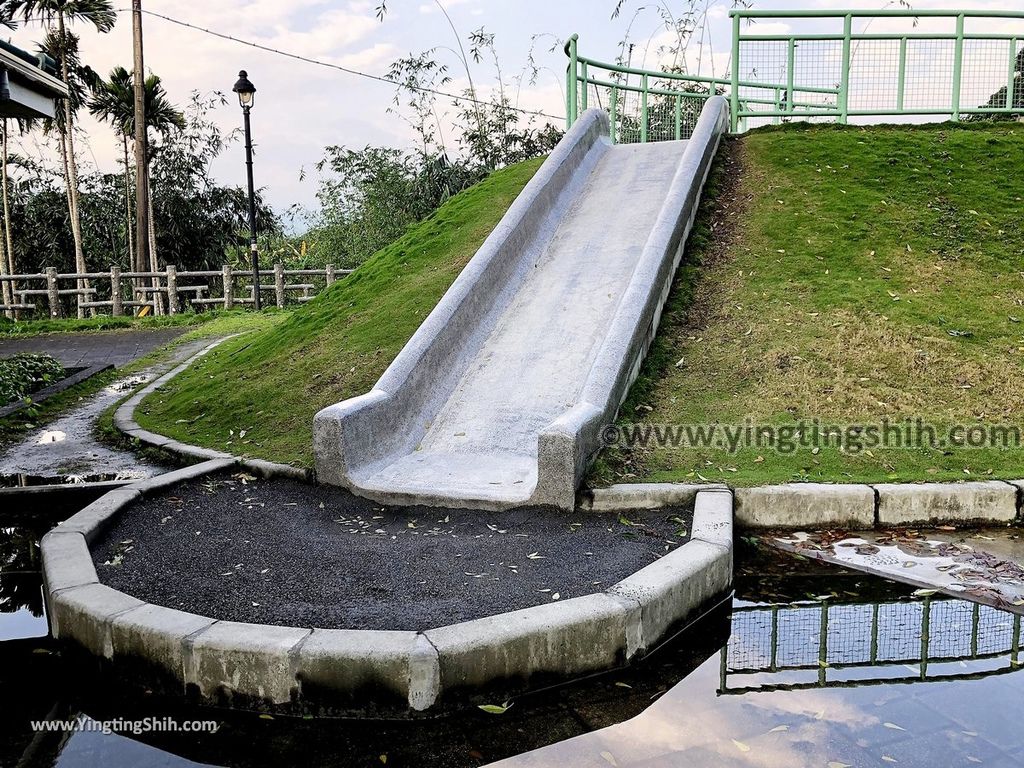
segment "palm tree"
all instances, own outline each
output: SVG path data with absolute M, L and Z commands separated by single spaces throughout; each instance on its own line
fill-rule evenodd
M 63 116 L 55 122 L 61 141 L 70 218 L 75 251 L 76 272 L 83 273 L 87 271 L 82 241 L 79 207 L 78 173 L 74 141 L 74 114 L 86 99 L 86 88 L 92 84 L 91 70 L 82 66 L 78 54 L 78 38 L 66 27 L 75 23 L 91 23 L 101 33 L 109 32 L 114 26 L 117 17 L 110 0 L 4 0 L 4 12 L 10 16 L 22 15 L 26 21 L 39 20 L 48 29 L 43 49 L 55 58 L 60 66 L 61 78 L 69 86 L 70 96 L 64 100 Z M 87 287 L 89 282 L 79 280 L 79 289 Z
M 125 204 L 129 251 L 136 271 L 144 271 L 147 267 L 154 272 L 158 267 L 155 246 L 155 230 L 153 223 L 151 195 L 147 195 L 150 207 L 149 215 L 150 223 L 150 264 L 136 264 L 132 241 L 131 192 L 128 179 L 129 171 L 129 137 L 134 136 L 135 127 L 133 73 L 120 66 L 111 71 L 109 79 L 100 83 L 89 102 L 89 111 L 101 120 L 110 124 L 122 140 L 125 168 Z M 147 131 L 152 128 L 165 136 L 174 128 L 183 129 L 185 124 L 183 115 L 170 102 L 158 76 L 151 73 L 144 82 L 145 119 Z M 146 158 L 147 166 L 152 160 L 152 153 Z

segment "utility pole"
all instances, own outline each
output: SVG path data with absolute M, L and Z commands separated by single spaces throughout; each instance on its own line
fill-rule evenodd
M 132 266 L 135 271 L 143 272 L 149 270 L 149 251 L 147 153 L 147 138 L 145 112 L 145 105 L 142 12 L 141 0 L 132 0 L 133 38 L 134 61 L 133 66 L 134 114 L 134 145 L 136 173 L 136 263 Z

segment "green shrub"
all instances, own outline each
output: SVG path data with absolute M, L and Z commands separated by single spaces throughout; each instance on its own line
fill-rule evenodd
M 64 367 L 56 359 L 49 355 L 23 353 L 0 361 L 0 406 L 21 399 L 34 392 L 47 386 L 64 377 L 65 373 Z

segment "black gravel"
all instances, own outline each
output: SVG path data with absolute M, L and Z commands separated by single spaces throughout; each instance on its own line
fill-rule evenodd
M 241 473 L 203 478 L 183 483 L 124 512 L 117 524 L 92 549 L 100 581 L 143 600 L 224 620 L 325 628 L 421 630 L 601 591 L 688 540 L 692 513 L 677 509 L 619 515 L 562 512 L 548 508 L 525 508 L 503 513 L 418 507 L 384 507 L 338 489 L 281 479 L 259 480 Z

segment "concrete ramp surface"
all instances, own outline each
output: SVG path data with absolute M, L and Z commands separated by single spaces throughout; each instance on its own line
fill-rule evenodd
M 710 98 L 689 141 L 612 145 L 605 113 L 589 110 L 567 133 L 427 319 L 369 393 L 323 409 L 313 420 L 317 478 L 382 502 L 496 509 L 538 503 L 572 509 L 578 484 L 601 444 L 603 427 L 612 422 L 652 338 L 716 148 L 727 123 L 726 101 Z

